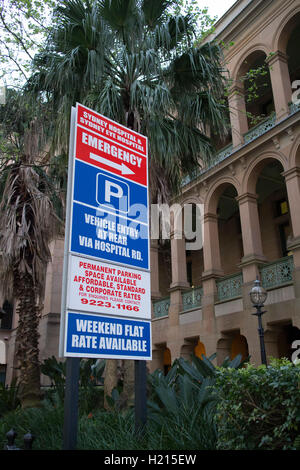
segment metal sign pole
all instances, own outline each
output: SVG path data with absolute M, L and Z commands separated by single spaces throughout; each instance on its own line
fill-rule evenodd
M 146 367 L 146 360 L 136 360 L 135 363 L 135 432 L 137 435 L 141 435 L 144 433 L 147 420 L 147 390 Z
M 78 407 L 79 385 L 79 372 L 80 358 L 74 357 L 68 357 L 66 361 L 67 366 L 66 373 L 66 386 L 65 390 L 64 413 L 63 443 L 63 450 L 72 450 L 76 449 L 77 441 L 78 415 Z

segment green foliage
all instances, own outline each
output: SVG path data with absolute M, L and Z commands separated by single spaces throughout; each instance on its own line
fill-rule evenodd
M 2 0 L 0 6 L 0 82 L 2 78 L 4 83 L 19 85 L 23 83 L 27 78 L 30 72 L 32 59 L 34 55 L 39 49 L 45 40 L 51 23 L 51 12 L 57 3 L 57 0 Z
M 1 417 L 6 413 L 13 410 L 17 409 L 20 405 L 20 402 L 18 396 L 18 392 L 19 388 L 16 380 L 14 379 L 12 382 L 10 387 L 5 386 L 3 383 L 0 383 L 0 417 Z
M 262 366 L 256 368 L 250 365 L 242 369 L 221 369 L 217 372 L 216 381 L 216 392 L 219 399 L 216 416 L 216 420 L 218 431 L 218 449 L 242 449 L 251 450 L 255 449 L 272 450 L 295 449 L 294 441 L 299 434 L 300 418 L 300 368 L 287 360 L 275 360 L 268 367 Z
M 41 365 L 41 373 L 49 378 L 51 387 L 54 389 L 60 401 L 63 402 L 64 398 L 64 392 L 66 376 L 66 362 L 58 361 L 53 355 L 52 357 L 45 359 Z
M 160 0 L 137 0 L 131 1 L 107 0 L 88 2 L 81 0 L 69 0 L 58 6 L 55 12 L 55 22 L 44 48 L 34 59 L 34 72 L 27 84 L 27 89 L 39 96 L 46 97 L 53 103 L 54 144 L 67 154 L 70 110 L 76 102 L 80 102 L 108 117 L 147 136 L 149 140 L 149 155 L 150 183 L 156 193 L 166 199 L 173 193 L 180 190 L 182 175 L 194 170 L 199 164 L 199 155 L 204 163 L 213 157 L 213 145 L 201 130 L 208 124 L 213 132 L 222 135 L 228 131 L 225 116 L 226 106 L 220 102 L 224 89 L 225 81 L 222 64 L 222 49 L 212 41 L 195 48 L 196 35 L 193 21 L 194 1 L 184 2 L 176 9 L 177 2 Z
M 217 402 L 217 398 L 214 389 L 215 380 L 218 370 L 212 362 L 216 355 L 207 358 L 203 355 L 202 360 L 193 355 L 190 362 L 182 358 L 175 360 L 166 377 L 159 369 L 148 377 L 150 387 L 148 405 L 150 418 L 164 446 L 175 449 L 215 449 L 217 442 L 217 435 L 214 417 Z M 223 368 L 238 368 L 242 366 L 241 356 L 237 356 L 234 360 L 224 359 Z
M 103 382 L 102 376 L 105 368 L 105 361 L 103 360 L 87 359 L 89 360 L 82 359 L 80 362 L 80 376 L 79 403 L 80 413 L 87 414 L 97 408 L 101 408 L 103 405 L 103 393 L 102 388 L 99 387 Z M 66 376 L 66 361 L 59 361 L 53 356 L 46 359 L 41 365 L 41 372 L 49 378 L 51 388 L 46 395 L 53 403 L 63 404 L 64 399 Z
M 175 361 L 166 377 L 159 369 L 148 376 L 148 418 L 145 433 L 141 436 L 135 436 L 135 421 L 133 408 L 121 412 L 116 409 L 109 412 L 99 408 L 88 412 L 80 412 L 78 426 L 78 449 L 131 450 L 200 450 L 204 449 L 263 450 L 299 449 L 300 395 L 300 366 L 296 366 L 286 360 L 273 360 L 269 367 L 261 366 L 256 368 L 251 365 L 245 366 L 240 356 L 232 360 L 227 358 L 220 367 L 214 367 L 212 360 L 215 356 L 201 359 L 195 357 L 189 362 L 181 358 Z M 56 450 L 62 448 L 63 417 L 64 411 L 62 402 L 44 400 L 40 408 L 23 410 L 19 409 L 7 413 L 0 419 L 0 446 L 4 447 L 6 434 L 9 429 L 14 428 L 18 436 L 16 444 L 22 448 L 22 437 L 29 429 L 35 436 L 34 449 L 43 449 Z M 63 372 L 63 367 L 50 358 L 50 375 L 56 379 L 56 373 Z M 86 361 L 82 368 L 83 383 L 89 386 L 90 362 Z M 112 397 L 117 401 L 119 396 Z
M 161 372 L 157 372 L 153 378 L 152 384 L 155 384 L 152 390 L 151 398 L 148 402 L 149 417 L 152 422 L 152 426 L 156 429 L 156 434 L 160 435 L 160 439 L 165 448 L 176 449 L 202 449 L 206 450 L 215 448 L 217 438 L 215 426 L 213 421 L 215 400 L 210 390 L 212 383 L 212 378 L 205 378 L 201 384 L 197 384 L 191 380 L 187 374 L 180 374 L 171 383 L 168 376 L 165 378 Z
M 63 421 L 64 411 L 62 405 L 54 405 L 50 402 L 44 401 L 39 408 L 32 408 L 24 409 L 20 408 L 13 412 L 7 413 L 0 419 L 0 445 L 2 450 L 6 442 L 6 433 L 13 428 L 17 434 L 15 445 L 20 448 L 24 448 L 23 435 L 29 431 L 35 436 L 33 447 L 33 449 L 38 449 L 57 450 L 62 448 L 63 433 Z

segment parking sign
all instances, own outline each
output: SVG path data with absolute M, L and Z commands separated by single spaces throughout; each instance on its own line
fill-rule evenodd
M 150 331 L 151 305 L 150 300 L 148 183 L 147 138 L 81 105 L 77 104 L 72 113 L 69 165 L 67 213 L 62 305 L 63 318 L 61 323 L 60 348 L 60 356 L 103 357 L 117 357 L 127 359 L 151 359 Z M 105 328 L 122 330 L 122 335 L 103 335 L 104 327 L 94 330 L 105 323 Z M 82 325 L 96 325 L 93 331 L 81 331 L 77 329 Z M 134 331 L 141 334 L 139 338 L 134 338 Z

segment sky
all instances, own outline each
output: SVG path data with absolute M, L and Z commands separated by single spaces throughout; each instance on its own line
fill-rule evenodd
M 198 0 L 199 7 L 201 8 L 208 7 L 208 14 L 212 17 L 218 16 L 218 20 L 236 1 L 237 0 Z

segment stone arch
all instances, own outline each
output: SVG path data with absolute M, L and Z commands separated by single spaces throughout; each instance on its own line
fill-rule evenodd
M 166 347 L 163 352 L 163 364 L 164 374 L 166 375 L 170 369 L 171 367 L 172 362 L 171 359 L 171 353 L 170 349 Z
M 259 55 L 263 55 L 267 58 L 272 51 L 263 44 L 258 43 L 250 47 L 250 48 L 243 52 L 236 64 L 232 72 L 231 78 L 237 83 L 246 72 L 248 68 L 246 62 L 252 61 L 256 59 Z
M 184 358 L 185 360 L 189 361 L 191 360 L 191 356 L 195 354 L 195 348 L 197 345 L 199 340 L 199 336 L 195 337 L 186 338 L 184 339 L 184 343 L 181 347 L 180 353 L 180 357 Z
M 244 176 L 242 184 L 242 189 L 243 194 L 248 193 L 252 194 L 256 194 L 256 185 L 258 177 L 264 167 L 268 165 L 272 161 L 277 160 L 282 166 L 284 171 L 286 171 L 288 166 L 286 157 L 282 154 L 277 152 L 271 152 L 273 153 L 268 152 L 263 154 L 256 158 L 249 164 Z
M 216 350 L 217 354 L 217 366 L 221 366 L 224 361 L 226 358 L 230 357 L 230 338 L 228 337 L 221 337 L 217 342 Z
M 231 343 L 230 350 L 230 355 L 231 359 L 233 359 L 238 355 L 240 354 L 242 356 L 242 360 L 246 360 L 249 356 L 249 354 L 248 343 L 246 337 L 242 335 L 238 332 L 233 338 Z
M 182 207 L 183 206 L 186 204 L 202 204 L 203 202 L 203 201 L 200 197 L 196 196 L 194 196 L 190 195 L 190 196 L 183 197 L 180 203 Z
M 240 195 L 240 185 L 237 179 L 230 177 L 222 177 L 221 179 L 217 180 L 215 184 L 212 186 L 208 192 L 204 202 L 204 212 L 209 213 L 216 214 L 219 200 L 220 197 L 226 188 L 231 185 L 235 188 L 238 195 Z
M 273 51 L 279 51 L 285 54 L 287 46 L 290 36 L 291 32 L 294 28 L 300 21 L 300 7 L 294 8 L 288 12 L 284 19 L 280 22 L 280 26 L 276 30 L 273 37 L 272 46 Z
M 289 168 L 299 167 L 300 169 L 300 137 L 298 137 L 293 144 L 289 157 Z

